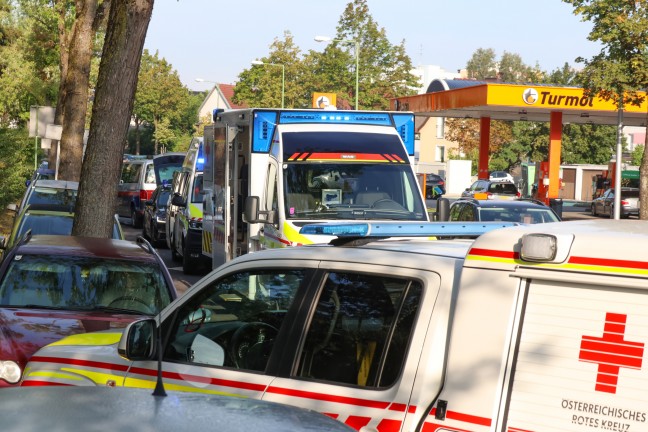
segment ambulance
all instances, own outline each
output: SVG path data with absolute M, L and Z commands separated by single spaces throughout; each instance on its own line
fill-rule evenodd
M 530 225 L 488 222 L 368 222 L 309 224 L 300 229 L 303 234 L 335 237 L 333 243 L 255 252 L 238 257 L 206 276 L 156 317 L 135 322 L 125 329 L 71 336 L 41 349 L 32 357 L 24 373 L 22 385 L 115 386 L 153 388 L 159 381 L 167 390 L 226 395 L 279 402 L 320 411 L 360 431 L 553 432 L 648 431 L 648 364 L 644 363 L 648 333 L 648 220 L 586 220 Z
M 205 133 L 203 254 L 210 258 L 213 269 L 237 256 L 260 250 L 329 241 L 330 238 L 307 236 L 298 232 L 305 223 L 346 220 L 381 220 L 428 221 L 428 216 L 422 194 L 413 169 L 414 151 L 414 114 L 406 112 L 263 109 L 252 108 L 228 111 L 214 110 L 213 134 Z

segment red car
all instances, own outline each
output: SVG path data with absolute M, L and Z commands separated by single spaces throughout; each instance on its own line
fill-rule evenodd
M 0 266 L 0 388 L 15 385 L 19 382 L 24 368 L 31 355 L 41 347 L 70 335 L 119 327 L 147 316 L 154 316 L 178 296 L 168 270 L 160 257 L 147 241 L 141 238 L 136 241 L 45 235 L 28 235 L 7 252 Z

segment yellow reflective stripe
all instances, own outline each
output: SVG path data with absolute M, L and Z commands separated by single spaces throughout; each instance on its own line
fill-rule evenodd
M 313 240 L 305 236 L 300 234 L 298 230 L 291 224 L 285 220 L 283 227 L 284 237 L 291 242 L 295 243 L 299 243 L 304 245 L 309 244 L 314 244 Z
M 193 218 L 203 218 L 203 212 L 202 205 L 201 203 L 199 208 L 196 204 L 190 204 L 189 205 L 189 216 Z
M 123 333 L 119 332 L 117 333 L 83 333 L 69 336 L 58 341 L 51 343 L 50 346 L 61 345 L 77 345 L 92 346 L 109 345 L 118 343 Z
M 84 379 L 77 374 L 73 375 L 52 371 L 37 371 L 31 372 L 26 373 L 25 377 L 28 378 L 40 377 L 49 378 L 68 380 L 73 380 L 80 381 Z
M 202 232 L 202 248 L 203 252 L 210 253 L 211 255 L 212 251 L 212 237 L 211 232 L 204 230 Z
M 106 385 L 109 380 L 114 381 L 116 386 L 123 386 L 125 377 L 121 376 L 90 371 L 81 369 L 69 368 L 61 368 L 61 370 L 66 372 L 73 373 L 79 376 L 88 378 L 88 379 L 97 384 Z
M 213 390 L 191 386 L 174 384 L 167 379 L 164 379 L 164 387 L 166 390 L 208 394 L 220 395 L 232 397 L 246 398 L 246 397 L 238 394 L 221 391 Z M 156 381 L 128 378 L 126 381 L 126 387 L 141 388 L 152 389 L 156 386 Z

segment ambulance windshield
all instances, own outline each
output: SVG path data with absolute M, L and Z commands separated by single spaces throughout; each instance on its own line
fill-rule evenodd
M 287 219 L 360 219 L 427 220 L 417 183 L 409 166 L 405 164 L 347 163 L 317 163 L 301 162 L 284 164 L 284 179 L 285 213 Z

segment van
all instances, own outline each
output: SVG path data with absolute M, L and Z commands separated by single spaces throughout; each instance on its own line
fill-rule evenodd
M 173 260 L 182 262 L 183 272 L 188 275 L 210 267 L 210 260 L 202 254 L 203 193 L 203 170 L 204 162 L 202 137 L 193 138 L 180 170 L 174 174 L 170 199 L 166 215 L 166 240 Z
M 180 152 L 169 152 L 150 158 L 143 156 L 135 156 L 127 155 L 123 161 L 120 180 L 118 187 L 118 194 L 116 214 L 120 217 L 130 219 L 131 225 L 136 228 L 141 228 L 144 214 L 145 202 L 150 199 L 155 188 L 164 181 L 170 182 L 175 171 L 181 168 L 185 154 Z

